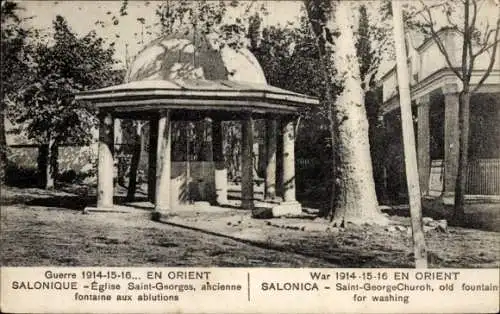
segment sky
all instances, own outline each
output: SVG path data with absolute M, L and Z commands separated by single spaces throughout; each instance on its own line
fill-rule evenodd
M 160 1 L 129 1 L 128 5 L 127 16 L 120 17 L 119 12 L 122 2 L 118 1 L 23 1 L 19 3 L 24 9 L 20 15 L 24 17 L 34 17 L 29 20 L 29 24 L 39 29 L 50 31 L 52 22 L 58 14 L 66 18 L 72 30 L 78 34 L 83 35 L 94 29 L 98 35 L 111 41 L 115 41 L 116 59 L 124 63 L 127 50 L 130 57 L 134 56 L 142 48 L 141 39 L 141 25 L 136 19 L 143 16 L 146 20 L 146 24 L 152 24 L 156 21 L 155 10 Z M 262 1 L 269 13 L 264 19 L 263 25 L 285 25 L 288 21 L 297 22 L 303 1 Z M 145 44 L 155 39 L 156 35 L 148 35 L 144 29 L 143 43 Z M 119 25 L 114 25 L 112 21 L 113 16 L 119 17 Z M 99 20 L 105 22 L 105 28 L 95 24 Z
M 124 67 L 126 56 L 133 57 L 144 45 L 156 38 L 156 34 L 149 35 L 144 31 L 144 37 L 141 44 L 141 25 L 136 19 L 143 16 L 146 20 L 146 25 L 151 25 L 156 22 L 155 9 L 161 1 L 137 1 L 129 0 L 128 5 L 127 16 L 120 17 L 119 11 L 123 1 L 18 1 L 24 9 L 21 15 L 25 17 L 34 17 L 28 21 L 33 26 L 50 32 L 52 22 L 58 14 L 65 17 L 73 31 L 81 35 L 87 34 L 90 30 L 95 30 L 99 36 L 115 42 L 116 54 L 116 59 L 122 63 L 117 66 Z M 303 3 L 299 0 L 291 1 L 261 0 L 256 2 L 254 8 L 264 4 L 269 14 L 263 17 L 265 25 L 287 24 L 289 22 L 297 23 Z M 495 6 L 500 0 L 486 0 L 480 14 L 480 20 L 485 21 L 498 18 L 498 11 Z M 393 60 L 383 60 L 378 74 L 384 73 L 393 66 Z M 378 1 L 363 1 L 377 13 Z M 446 19 L 438 13 L 436 17 L 439 27 L 446 25 Z M 376 23 L 391 23 L 391 21 L 380 20 L 375 14 L 369 18 Z M 242 10 L 234 10 L 227 15 L 234 17 L 242 14 Z M 112 19 L 113 15 L 119 17 L 119 24 L 113 26 Z M 95 25 L 96 21 L 103 21 L 105 26 Z M 409 3 L 418 5 L 418 1 L 410 1 L 402 0 Z M 437 0 L 423 0 L 433 4 Z

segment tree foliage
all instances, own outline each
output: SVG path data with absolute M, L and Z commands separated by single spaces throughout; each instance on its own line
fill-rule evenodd
M 298 24 L 266 26 L 259 33 L 258 40 L 251 38 L 251 42 L 259 42 L 251 46 L 251 50 L 255 55 L 263 69 L 269 84 L 285 89 L 318 97 L 321 104 L 312 108 L 302 116 L 300 120 L 297 140 L 297 159 L 303 159 L 314 160 L 313 165 L 324 168 L 320 175 L 312 175 L 312 171 L 301 171 L 300 165 L 297 171 L 301 177 L 297 182 L 301 191 L 306 189 L 305 185 L 309 185 L 308 191 L 314 186 L 316 195 L 323 199 L 328 194 L 324 188 L 325 184 L 321 182 L 332 180 L 330 173 L 325 167 L 330 167 L 331 147 L 330 136 L 328 130 L 328 121 L 325 97 L 327 81 L 315 73 L 321 73 L 320 53 L 313 33 L 307 20 L 307 16 L 303 12 Z M 333 66 L 329 62 L 328 66 Z
M 13 93 L 20 88 L 22 88 L 24 82 L 23 77 L 30 65 L 30 47 L 28 43 L 28 36 L 32 33 L 30 29 L 27 29 L 20 26 L 22 19 L 17 15 L 20 8 L 17 3 L 9 1 L 5 1 L 1 3 L 1 56 L 2 65 L 1 70 L 2 84 L 1 93 L 2 105 L 9 100 L 5 98 L 11 98 Z
M 0 182 L 4 179 L 5 168 L 7 165 L 7 154 L 5 122 L 5 115 L 8 107 L 12 105 L 17 91 L 23 87 L 25 83 L 24 77 L 31 64 L 30 53 L 32 47 L 29 42 L 29 36 L 33 34 L 33 30 L 22 27 L 21 22 L 25 21 L 18 14 L 21 9 L 17 3 L 10 1 L 4 1 L 0 3 L 1 9 L 0 15 L 1 19 L 1 55 L 0 53 L 1 61 L 0 72 L 2 83 L 0 89 L 0 165 Z
M 40 166 L 45 169 L 41 174 L 46 187 L 52 187 L 57 173 L 57 162 L 58 148 L 59 144 L 85 145 L 90 143 L 97 123 L 94 109 L 87 103 L 77 103 L 74 99 L 74 93 L 78 91 L 99 88 L 114 84 L 121 81 L 121 74 L 113 70 L 114 60 L 114 49 L 113 45 L 106 47 L 104 40 L 93 31 L 82 37 L 78 37 L 70 28 L 63 16 L 57 16 L 53 23 L 53 34 L 51 38 L 35 35 L 32 42 L 32 48 L 29 52 L 29 64 L 16 69 L 16 81 L 19 86 L 12 94 L 12 101 L 14 105 L 8 107 L 9 119 L 21 128 L 29 139 L 41 144 Z
M 97 36 L 94 31 L 80 38 L 71 30 L 65 19 L 61 16 L 57 16 L 53 23 L 53 43 L 40 42 L 35 45 L 32 55 L 33 65 L 24 74 L 25 88 L 19 89 L 16 96 L 17 104 L 11 111 L 14 121 L 25 125 L 28 137 L 40 143 L 47 143 L 50 137 L 58 143 L 87 144 L 92 138 L 91 130 L 95 127 L 94 109 L 85 104 L 76 103 L 74 99 L 74 93 L 79 91 L 104 87 L 117 83 L 120 75 L 113 70 L 114 58 L 114 46 L 105 47 L 104 39 Z

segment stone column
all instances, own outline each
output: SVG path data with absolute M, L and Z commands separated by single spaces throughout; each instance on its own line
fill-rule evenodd
M 294 150 L 295 138 L 295 125 L 294 121 L 284 121 L 283 128 L 283 202 L 296 202 L 295 177 L 295 154 Z
M 443 196 L 448 197 L 454 195 L 457 174 L 458 172 L 459 150 L 459 95 L 455 86 L 443 88 L 445 112 L 444 131 L 444 178 L 443 183 L 444 187 L 443 192 Z
M 122 128 L 121 125 L 122 120 L 115 117 L 114 121 L 114 125 L 113 129 L 114 135 L 114 155 L 119 157 L 122 153 L 123 149 L 122 143 L 123 144 Z M 117 183 L 120 185 L 125 186 L 125 173 L 126 167 L 123 160 L 119 159 L 117 161 Z
M 273 119 L 267 119 L 266 122 L 266 160 L 265 183 L 265 200 L 274 200 L 276 197 L 276 162 L 277 140 L 277 120 Z
M 158 117 L 149 120 L 149 141 L 148 148 L 149 146 L 148 157 L 148 200 L 155 204 L 156 180 L 156 168 L 157 156 L 158 134 L 158 125 L 159 121 Z
M 116 118 L 115 117 L 113 126 L 114 130 L 114 144 L 123 144 L 123 140 L 121 122 L 123 120 Z
M 418 125 L 417 132 L 417 147 L 418 167 L 421 195 L 427 195 L 429 187 L 430 167 L 430 138 L 429 115 L 430 99 L 429 95 L 425 95 L 417 100 L 418 109 L 417 120 Z
M 242 185 L 241 190 L 242 208 L 252 210 L 254 206 L 253 199 L 254 195 L 253 184 L 253 160 L 252 156 L 253 152 L 253 119 L 249 114 L 242 122 Z
M 109 208 L 113 207 L 113 187 L 114 165 L 113 155 L 114 147 L 114 136 L 113 132 L 114 124 L 112 115 L 108 112 L 99 112 L 99 133 L 98 156 L 98 183 L 97 206 L 99 208 Z
M 155 204 L 155 212 L 158 214 L 164 214 L 170 210 L 170 192 L 171 170 L 171 129 L 170 110 L 161 110 L 158 125 L 158 132 L 156 170 L 156 181 Z
M 215 170 L 214 176 L 215 178 L 215 184 L 216 202 L 218 205 L 222 205 L 227 204 L 227 170 L 225 166 L 225 162 L 223 150 L 223 140 L 222 121 L 214 120 L 212 123 L 212 151 Z
M 276 151 L 277 156 L 276 169 L 277 173 L 276 174 L 276 192 L 277 196 L 283 200 L 283 158 L 280 157 L 283 155 L 283 128 L 282 126 L 283 122 L 279 120 L 278 119 L 277 140 L 277 147 Z
M 284 120 L 282 124 L 282 180 L 283 202 L 272 208 L 272 217 L 287 216 L 293 216 L 300 215 L 302 211 L 301 204 L 296 201 L 295 174 L 295 122 L 294 120 Z

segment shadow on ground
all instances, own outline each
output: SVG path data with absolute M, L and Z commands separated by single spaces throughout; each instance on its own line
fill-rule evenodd
M 413 267 L 411 234 L 407 232 L 410 224 L 408 208 L 390 208 L 391 213 L 400 217 L 390 217 L 395 224 L 406 227 L 402 231 L 366 225 L 331 229 L 326 219 L 252 219 L 249 211 L 233 210 L 214 212 L 210 210 L 188 211 L 170 219 L 170 226 L 151 221 L 147 206 L 126 214 L 110 213 L 94 213 L 83 215 L 77 211 L 95 203 L 95 192 L 91 189 L 66 185 L 57 190 L 7 188 L 2 190 L 1 201 L 13 204 L 2 207 L 1 223 L 2 251 L 1 264 L 15 266 L 51 265 L 112 266 L 190 266 L 327 267 Z M 428 231 L 426 235 L 431 267 L 497 267 L 500 258 L 498 233 L 471 229 L 450 227 L 446 232 Z M 115 200 L 119 204 L 126 201 L 121 190 Z
M 39 206 L 53 208 L 59 208 L 73 210 L 82 210 L 86 207 L 94 207 L 97 205 L 96 200 L 95 188 L 78 185 L 64 184 L 66 185 L 58 185 L 56 189 L 42 189 L 34 187 L 27 187 L 11 186 L 3 188 L 2 195 L 0 199 L 0 205 L 6 205 L 23 204 L 29 206 Z M 125 192 L 123 188 L 118 187 L 115 192 L 120 195 L 113 196 L 113 204 L 120 205 L 129 204 L 129 200 L 125 197 Z M 138 192 L 139 195 L 134 198 L 134 202 L 143 202 L 147 201 L 147 197 Z M 150 209 L 150 208 L 133 205 L 138 209 Z
M 478 229 L 483 230 L 500 232 L 500 203 L 488 202 L 481 203 L 477 202 L 470 202 L 466 204 L 464 222 L 459 226 L 466 228 Z M 440 199 L 424 199 L 422 202 L 422 211 L 424 217 L 430 217 L 436 220 L 445 219 L 451 222 L 451 218 L 453 215 L 453 205 L 444 205 Z M 398 206 L 384 207 L 383 212 L 391 216 L 410 217 L 410 213 L 409 206 L 405 205 Z

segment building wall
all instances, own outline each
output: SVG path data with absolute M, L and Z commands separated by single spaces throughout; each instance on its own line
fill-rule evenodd
M 409 50 L 408 67 L 410 70 L 410 85 L 413 87 L 433 74 L 441 70 L 447 69 L 448 65 L 444 56 L 440 51 L 436 44 L 432 39 L 428 39 L 418 47 L 414 47 Z M 440 33 L 440 36 L 450 57 L 450 61 L 454 67 L 461 67 L 462 39 L 462 35 L 451 30 L 447 30 Z M 398 84 L 395 66 L 387 74 L 382 77 L 383 93 L 383 102 L 387 101 L 392 97 L 398 94 Z M 477 57 L 474 64 L 474 69 L 476 72 L 471 78 L 471 84 L 476 84 L 480 79 L 486 68 L 488 68 L 490 57 L 489 53 L 484 53 Z M 497 51 L 498 55 L 493 66 L 494 73 L 488 77 L 484 84 L 487 85 L 500 85 L 500 74 L 498 73 L 500 68 L 500 51 Z M 458 78 L 452 76 L 452 80 L 445 83 L 460 84 Z M 434 84 L 433 88 L 441 87 Z
M 470 129 L 470 144 L 469 153 L 470 159 L 496 158 L 500 159 L 500 93 L 495 94 L 481 94 L 473 95 L 471 102 Z

